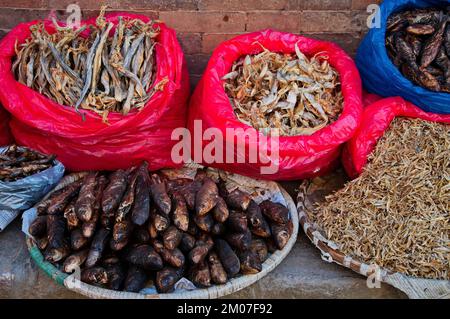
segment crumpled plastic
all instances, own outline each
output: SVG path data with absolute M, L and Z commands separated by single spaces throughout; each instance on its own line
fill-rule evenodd
M 155 46 L 155 50 L 157 65 L 155 85 L 163 80 L 168 79 L 162 90 L 157 91 L 139 113 L 135 110 L 124 116 L 118 113 L 111 113 L 108 118 L 109 124 L 103 123 L 100 116 L 89 110 L 79 110 L 84 114 L 85 120 L 71 107 L 60 105 L 15 80 L 11 70 L 11 61 L 15 53 L 14 48 L 16 40 L 21 43 L 30 36 L 29 27 L 38 21 L 34 21 L 18 25 L 5 36 L 0 43 L 0 100 L 4 106 L 12 115 L 10 126 L 17 144 L 28 146 L 48 154 L 56 154 L 61 162 L 71 171 L 96 170 L 114 170 L 139 164 L 143 160 L 148 161 L 150 170 L 156 170 L 165 167 L 178 167 L 171 159 L 171 150 L 176 141 L 171 141 L 171 135 L 174 128 L 186 126 L 187 102 L 189 95 L 189 81 L 185 59 L 175 32 L 159 22 L 160 32 L 156 40 L 160 45 Z M 119 12 L 105 15 L 106 20 L 116 24 L 119 16 L 140 19 L 147 22 L 149 18 L 145 16 Z M 51 21 L 43 21 L 48 31 L 54 30 Z M 82 22 L 82 24 L 95 24 L 95 18 Z
M 423 120 L 450 124 L 450 115 L 445 115 L 425 112 L 416 106 L 400 97 L 393 97 L 379 100 L 365 108 L 362 117 L 361 124 L 354 136 L 345 144 L 342 154 L 342 163 L 347 173 L 351 178 L 355 178 L 362 172 L 370 154 L 374 149 L 378 140 L 383 136 L 385 131 L 389 129 L 389 125 L 393 121 L 395 117 L 406 117 L 423 119 Z
M 351 138 L 359 124 L 362 110 L 362 94 L 361 81 L 356 67 L 352 59 L 337 44 L 312 39 L 297 35 L 269 30 L 264 30 L 239 36 L 220 44 L 213 53 L 206 69 L 191 99 L 189 109 L 188 128 L 194 137 L 194 120 L 202 120 L 202 133 L 210 127 L 220 131 L 224 138 L 223 145 L 224 152 L 234 152 L 234 156 L 244 157 L 243 163 L 235 161 L 231 163 L 206 162 L 202 159 L 194 159 L 196 162 L 235 173 L 252 177 L 273 180 L 293 180 L 313 177 L 325 174 L 337 166 L 340 153 L 340 146 Z M 309 136 L 285 136 L 279 137 L 279 159 L 270 159 L 272 164 L 278 167 L 277 172 L 272 174 L 262 174 L 261 168 L 270 166 L 259 158 L 256 162 L 249 159 L 250 150 L 258 146 L 252 144 L 248 138 L 242 137 L 241 141 L 245 144 L 246 153 L 242 155 L 232 141 L 226 139 L 226 128 L 249 130 L 260 139 L 264 139 L 263 135 L 254 129 L 239 121 L 235 115 L 227 95 L 223 87 L 222 77 L 229 72 L 234 62 L 243 55 L 250 54 L 256 54 L 262 51 L 261 45 L 272 52 L 294 53 L 296 42 L 301 51 L 309 56 L 319 52 L 328 54 L 330 63 L 340 74 L 344 99 L 344 110 L 337 121 Z M 276 145 L 270 137 L 268 143 L 262 146 L 264 154 L 271 154 L 271 146 Z M 211 141 L 203 141 L 203 149 L 207 144 Z
M 450 94 L 434 92 L 416 85 L 406 78 L 401 73 L 388 57 L 385 45 L 386 26 L 388 17 L 393 13 L 413 8 L 420 8 L 433 6 L 444 7 L 450 4 L 450 0 L 385 0 L 380 6 L 380 28 L 372 28 L 365 37 L 358 48 L 356 59 L 356 63 L 362 78 L 364 87 L 371 93 L 375 93 L 384 97 L 391 97 L 400 96 L 416 105 L 425 111 L 444 114 L 450 114 Z

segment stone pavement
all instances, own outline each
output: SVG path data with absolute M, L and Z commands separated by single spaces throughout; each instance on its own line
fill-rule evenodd
M 241 291 L 229 296 L 231 298 L 407 298 L 403 293 L 387 285 L 383 285 L 378 289 L 370 289 L 366 287 L 366 278 L 334 264 L 329 264 L 321 260 L 319 252 L 310 243 L 301 231 L 297 243 L 287 258 L 273 271 L 260 281 Z M 30 257 L 28 253 L 23 234 L 20 230 L 20 219 L 16 221 L 0 234 L 0 298 L 81 298 L 83 297 L 71 292 L 53 282 L 43 271 L 39 269 Z

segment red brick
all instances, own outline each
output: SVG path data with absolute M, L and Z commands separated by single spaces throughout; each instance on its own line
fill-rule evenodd
M 301 13 L 300 24 L 300 32 L 329 32 L 340 33 L 360 31 L 361 28 L 359 20 L 357 20 L 353 13 L 349 11 L 305 11 Z
M 199 0 L 199 10 L 205 10 L 228 11 L 241 11 L 264 10 L 282 10 L 287 9 L 289 4 L 289 0 L 238 0 Z
M 210 55 L 200 54 L 195 54 L 193 55 L 185 55 L 186 59 L 188 68 L 190 74 L 194 74 L 199 75 L 203 74 L 209 60 Z
M 366 10 L 369 4 L 379 4 L 383 1 L 381 0 L 352 0 L 352 9 L 361 10 Z
M 180 43 L 182 47 L 184 54 L 192 54 L 201 53 L 202 51 L 202 37 L 200 33 L 178 33 L 177 36 Z
M 352 0 L 300 0 L 298 9 L 301 10 L 343 10 L 350 9 L 352 4 Z
M 154 11 L 167 10 L 197 10 L 197 4 L 198 0 L 105 0 L 101 1 L 91 0 L 47 0 L 49 8 L 65 9 L 67 5 L 74 3 L 78 4 L 82 10 L 92 10 L 99 9 L 102 4 L 108 5 L 108 8 L 114 10 L 133 10 L 142 9 Z
M 167 25 L 173 28 L 178 32 L 203 32 L 207 31 L 220 33 L 221 32 L 239 32 L 245 30 L 246 14 L 238 12 L 209 12 L 187 11 L 165 11 L 160 13 L 160 19 L 168 24 Z
M 240 34 L 242 34 L 243 33 L 228 34 L 230 33 L 222 34 L 216 34 L 206 33 L 202 35 L 202 52 L 207 54 L 211 54 L 219 44 L 225 41 L 235 37 Z
M 268 12 L 249 12 L 246 30 L 251 32 L 269 28 L 275 29 L 279 31 L 292 32 L 298 32 L 300 24 L 300 13 L 293 11 L 285 11 L 281 12 L 273 11 Z
M 339 45 L 343 49 L 351 56 L 354 56 L 359 45 L 362 37 L 360 33 L 306 33 L 301 35 L 316 39 L 333 42 Z
M 2 0 L 0 4 L 0 7 L 5 8 L 5 7 L 10 8 L 41 8 L 46 6 L 48 0 Z

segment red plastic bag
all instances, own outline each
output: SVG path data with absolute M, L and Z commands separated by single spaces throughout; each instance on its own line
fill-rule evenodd
M 348 175 L 352 178 L 356 178 L 362 171 L 370 154 L 374 149 L 379 138 L 381 138 L 394 118 L 399 116 L 406 117 L 417 118 L 429 121 L 445 123 L 450 123 L 450 115 L 445 115 L 425 112 L 411 103 L 406 101 L 402 98 L 398 97 L 393 97 L 380 100 L 366 107 L 363 113 L 361 124 L 355 135 L 346 143 L 342 155 L 342 163 Z
M 279 137 L 279 153 L 278 172 L 270 175 L 261 175 L 261 168 L 268 165 L 261 162 L 251 163 L 248 157 L 248 153 L 244 154 L 245 163 L 207 163 L 211 166 L 251 177 L 275 180 L 292 180 L 311 177 L 324 174 L 334 168 L 337 163 L 340 152 L 340 145 L 350 139 L 359 124 L 362 107 L 361 96 L 362 92 L 359 74 L 353 61 L 343 50 L 333 43 L 315 40 L 292 34 L 278 32 L 270 30 L 266 30 L 259 32 L 245 34 L 225 42 L 218 46 L 212 55 L 206 70 L 191 99 L 189 110 L 188 128 L 193 135 L 194 120 L 202 120 L 203 131 L 209 128 L 217 128 L 226 137 L 226 128 L 243 129 L 250 129 L 247 125 L 239 121 L 236 117 L 223 86 L 222 77 L 229 72 L 233 64 L 239 57 L 249 54 L 256 54 L 262 51 L 261 45 L 271 51 L 285 53 L 294 53 L 296 42 L 301 51 L 309 57 L 319 52 L 329 56 L 329 62 L 340 73 L 343 93 L 345 102 L 343 112 L 338 121 L 309 136 Z M 250 149 L 253 145 L 245 138 L 246 147 Z M 224 148 L 228 141 L 224 137 Z M 204 148 L 208 141 L 203 141 Z M 256 135 L 263 136 L 254 130 Z
M 2 106 L 0 106 L 0 146 L 10 145 L 13 141 L 9 126 L 10 117 L 8 113 L 4 110 Z
M 150 169 L 154 170 L 164 167 L 173 167 L 177 166 L 171 159 L 171 149 L 175 142 L 171 142 L 172 129 L 186 126 L 187 100 L 189 96 L 189 80 L 185 60 L 174 31 L 159 22 L 160 32 L 157 38 L 159 45 L 155 45 L 157 66 L 155 84 L 167 78 L 168 80 L 161 91 L 157 91 L 140 112 L 132 111 L 126 116 L 116 113 L 111 113 L 108 118 L 109 125 L 104 123 L 99 115 L 87 110 L 79 110 L 85 114 L 85 121 L 72 107 L 62 106 L 15 80 L 11 70 L 11 59 L 15 55 L 14 48 L 16 40 L 21 43 L 30 36 L 29 27 L 38 21 L 20 24 L 4 37 L 0 44 L 0 100 L 8 111 L 12 114 L 11 129 L 17 143 L 28 146 L 43 152 L 56 154 L 61 162 L 70 170 L 113 170 L 138 164 L 142 160 L 148 160 Z M 141 19 L 146 22 L 151 20 L 145 16 L 123 13 L 105 15 L 106 20 L 116 24 L 119 16 Z M 50 21 L 44 21 L 47 31 L 55 30 Z M 90 19 L 81 24 L 94 24 L 96 19 Z

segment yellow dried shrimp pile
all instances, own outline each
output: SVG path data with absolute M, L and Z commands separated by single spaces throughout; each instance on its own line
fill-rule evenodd
M 295 46 L 296 55 L 271 52 L 265 49 L 261 54 L 244 56 L 234 64 L 231 71 L 223 77 L 225 90 L 229 97 L 236 115 L 240 121 L 257 129 L 267 135 L 271 129 L 278 129 L 281 136 L 310 135 L 331 123 L 337 120 L 343 108 L 343 99 L 340 86 L 339 73 L 328 63 L 326 55 L 320 53 L 309 59 Z
M 450 125 L 427 122 L 421 120 L 395 119 L 390 128 L 379 142 L 362 174 L 356 179 L 346 184 L 344 188 L 327 197 L 325 202 L 319 206 L 314 213 L 309 213 L 311 220 L 324 231 L 326 237 L 338 244 L 342 252 L 368 264 L 375 264 L 389 270 L 417 277 L 450 280 Z

